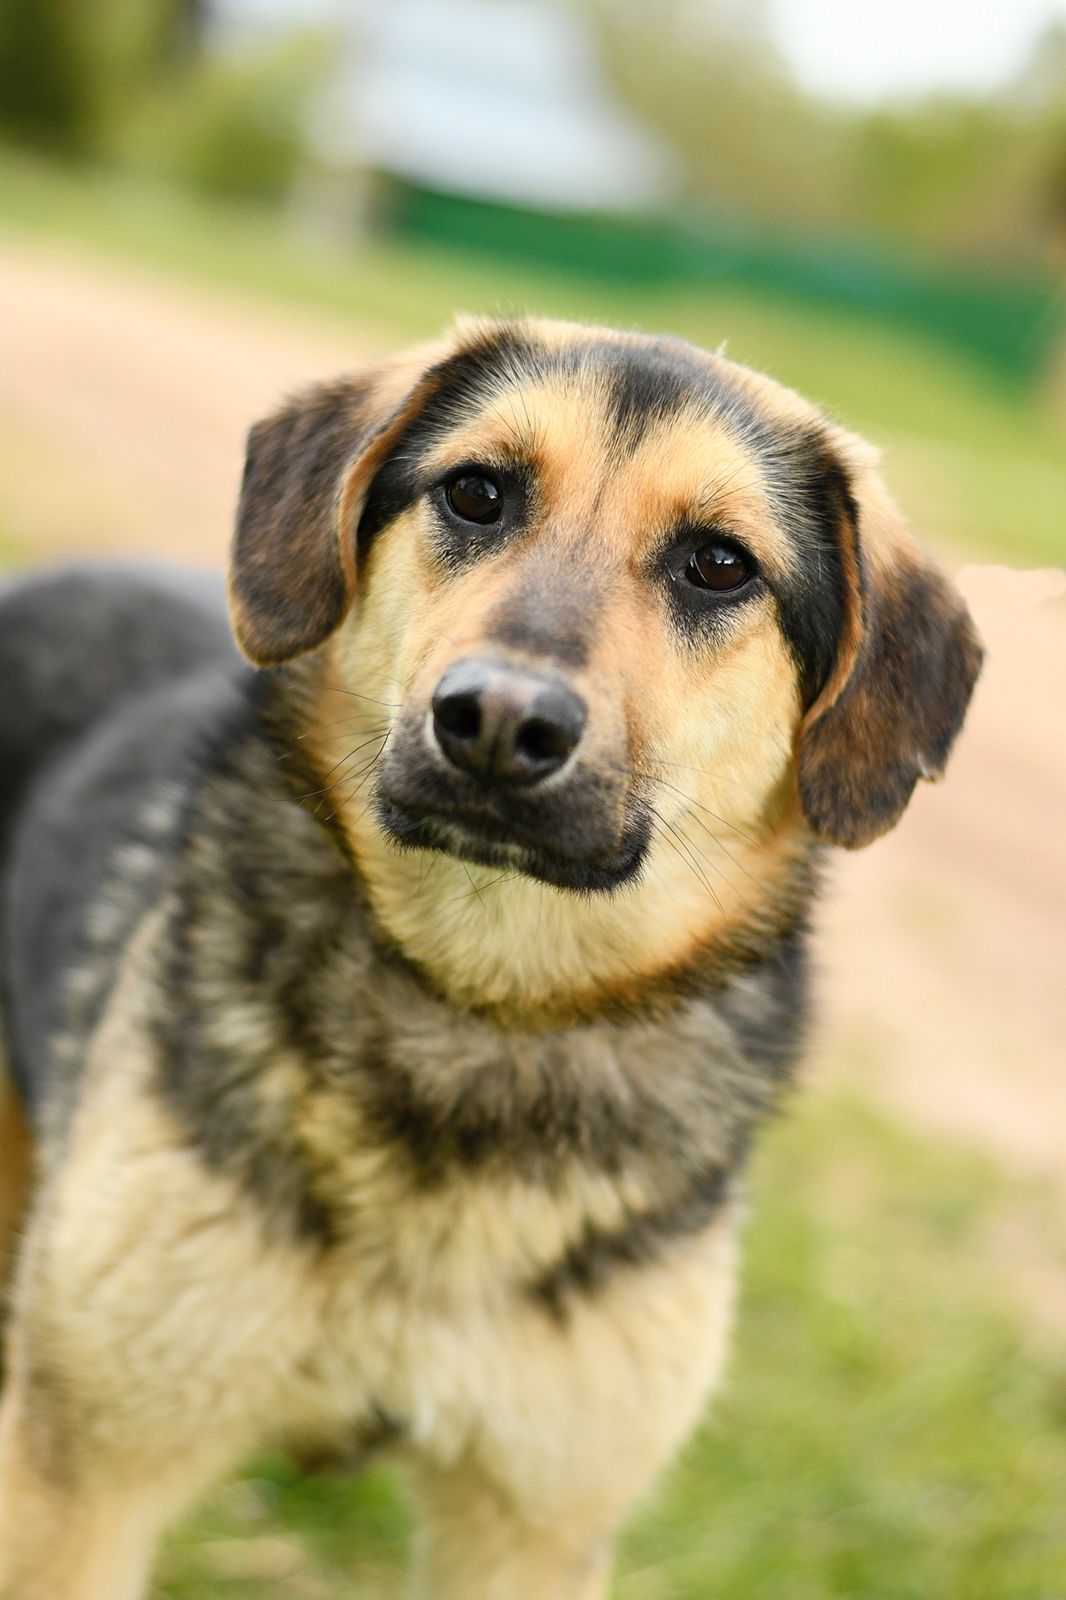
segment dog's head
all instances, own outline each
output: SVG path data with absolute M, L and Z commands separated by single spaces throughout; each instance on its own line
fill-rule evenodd
M 879 481 L 872 453 L 790 392 L 735 364 L 682 343 L 552 323 L 463 324 L 441 345 L 304 395 L 252 431 L 233 556 L 231 590 L 237 639 L 254 662 L 273 665 L 315 651 L 321 692 L 316 734 L 330 809 L 341 809 L 372 882 L 386 883 L 401 852 L 430 851 L 592 897 L 629 886 L 651 928 L 665 926 L 653 882 L 658 877 L 690 944 L 706 938 L 717 914 L 776 893 L 768 884 L 814 838 L 853 847 L 872 840 L 899 819 L 918 778 L 939 775 L 962 720 L 982 655 L 961 599 L 908 536 Z

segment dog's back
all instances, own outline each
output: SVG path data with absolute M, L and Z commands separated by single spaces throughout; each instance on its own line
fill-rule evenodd
M 82 919 L 114 848 L 121 843 L 152 783 L 178 762 L 190 715 L 236 669 L 237 657 L 229 637 L 221 585 L 194 574 L 135 567 L 67 567 L 42 577 L 15 583 L 0 593 L 0 989 L 6 1053 L 21 1096 L 32 1110 L 39 1096 L 43 1044 L 56 1024 L 57 978 L 68 966 Z
M 216 661 L 233 661 L 220 584 L 209 578 L 145 567 L 71 567 L 6 586 L 0 597 L 0 860 L 23 800 L 36 778 L 123 702 Z

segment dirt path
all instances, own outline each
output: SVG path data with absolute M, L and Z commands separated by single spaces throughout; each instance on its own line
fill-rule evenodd
M 1019 1172 L 1038 1172 L 1066 1185 L 1066 628 L 1065 581 L 1060 573 L 1017 573 L 987 566 L 964 568 L 959 575 L 989 649 L 988 664 L 945 783 L 921 786 L 899 829 L 868 851 L 839 858 L 822 916 L 826 1000 L 824 1050 L 832 1070 L 856 1072 L 924 1121 L 989 1146 Z
M 922 791 L 897 833 L 868 852 L 838 858 L 821 922 L 825 995 L 812 1071 L 855 1078 L 925 1125 L 971 1139 L 1012 1168 L 1066 1184 L 1066 601 L 1037 599 L 1054 585 L 987 567 L 966 571 L 964 581 L 991 651 L 990 665 L 948 783 Z M 0 251 L 0 303 L 5 331 L 0 378 L 0 515 L 41 554 L 116 551 L 219 563 L 225 547 L 246 424 L 296 383 L 353 365 L 375 349 L 371 335 L 169 284 L 137 272 L 8 245 Z

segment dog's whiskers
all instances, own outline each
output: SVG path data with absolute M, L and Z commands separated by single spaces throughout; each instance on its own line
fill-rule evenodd
M 737 886 L 726 869 L 713 861 L 690 839 L 686 832 L 685 836 L 691 846 L 712 871 L 717 874 L 751 915 L 756 916 L 756 909 Z M 703 828 L 708 837 L 723 850 L 732 864 L 758 889 L 758 882 L 742 863 L 736 860 L 720 840 L 707 827 L 698 816 L 692 816 L 690 820 Z
M 721 816 L 699 801 L 685 791 L 661 778 L 653 779 L 672 791 L 694 807 L 705 812 L 717 822 L 735 832 L 747 843 L 755 846 L 758 842 L 736 824 Z
M 373 743 L 379 736 L 373 734 L 333 764 L 322 776 L 327 777 L 340 766 L 353 758 L 369 744 Z M 320 788 L 305 793 L 297 797 L 300 802 L 326 794 L 351 778 L 352 774 L 344 774 L 332 784 L 327 784 Z
M 648 807 L 667 833 L 660 833 L 661 837 L 671 844 L 681 859 L 696 875 L 711 896 L 719 910 L 724 914 L 724 908 L 720 898 L 696 859 L 691 844 L 678 829 L 653 806 Z
M 649 756 L 644 759 L 648 766 L 663 767 L 690 772 L 707 778 L 716 784 L 720 783 L 738 787 L 743 780 L 730 777 L 725 774 L 689 764 L 674 762 L 659 757 Z
M 370 777 L 380 760 L 392 731 L 390 728 L 380 740 L 378 747 L 369 758 L 353 772 L 346 773 L 331 787 L 339 790 L 352 783 L 357 786 L 347 794 L 342 796 L 335 811 L 329 817 L 335 816 L 342 805 L 348 805 L 353 801 Z M 371 744 L 376 736 L 365 742 Z
M 500 884 L 515 880 L 520 874 L 514 871 L 508 871 L 479 886 L 473 886 L 473 892 L 477 894 L 479 899 L 485 891 Z M 466 892 L 449 900 L 448 904 L 453 904 L 470 899 L 472 896 L 471 892 Z M 473 885 L 473 880 L 468 870 L 467 875 Z M 462 863 L 465 869 L 467 863 Z
M 327 778 L 340 766 L 350 760 L 362 750 L 379 738 L 380 734 L 376 730 L 368 736 L 363 742 L 333 763 L 333 764 L 322 776 Z
M 481 891 L 475 883 L 472 875 L 465 861 L 460 858 L 458 858 L 469 883 L 470 883 L 472 892 L 477 895 L 480 904 L 484 904 Z
M 322 687 L 328 691 L 367 701 L 373 704 L 392 710 L 397 710 L 401 708 L 402 702 L 394 702 L 378 699 L 356 691 L 329 683 L 323 683 Z
M 751 883 L 758 885 L 758 881 L 745 865 L 730 851 L 723 840 L 697 815 L 693 814 L 691 820 L 701 827 L 705 833 L 723 852 L 734 866 L 748 878 Z
M 321 729 L 348 727 L 364 718 L 368 713 L 357 712 L 350 716 L 334 720 L 330 722 L 321 724 L 315 728 L 304 733 L 295 736 L 297 742 L 318 738 Z M 380 720 L 376 725 L 381 726 L 388 725 Z

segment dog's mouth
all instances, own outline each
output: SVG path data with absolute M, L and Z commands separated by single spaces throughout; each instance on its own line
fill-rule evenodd
M 508 870 L 552 886 L 580 893 L 611 893 L 638 878 L 650 843 L 650 820 L 639 808 L 628 820 L 616 847 L 603 852 L 581 850 L 579 840 L 569 836 L 567 829 L 554 828 L 551 844 L 546 842 L 544 829 L 531 827 L 511 818 L 505 822 L 479 809 L 453 805 L 415 805 L 390 796 L 380 786 L 374 800 L 381 830 L 401 849 L 435 851 L 472 863 Z

